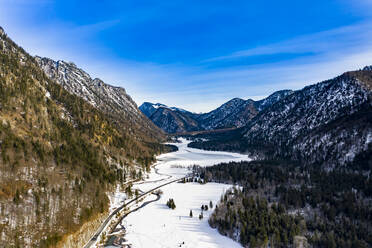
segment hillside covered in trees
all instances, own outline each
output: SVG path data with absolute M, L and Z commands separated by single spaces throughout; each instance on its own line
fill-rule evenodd
M 371 167 L 347 167 L 329 171 L 323 170 L 319 167 L 308 167 L 295 163 L 272 161 L 252 161 L 254 162 L 225 163 L 205 168 L 195 167 L 194 171 L 207 181 L 236 184 L 242 186 L 242 190 L 236 190 L 225 193 L 210 220 L 211 226 L 217 228 L 222 234 L 227 235 L 239 241 L 244 245 L 249 244 L 253 247 L 270 244 L 274 247 L 286 247 L 294 242 L 296 235 L 306 236 L 308 243 L 314 247 L 372 247 L 372 241 L 372 182 L 368 172 Z
M 189 144 L 190 147 L 212 150 L 234 151 L 249 154 L 253 157 L 272 160 L 290 160 L 309 165 L 320 164 L 329 169 L 346 165 L 353 161 L 359 156 L 366 156 L 371 157 L 372 131 L 372 68 L 367 66 L 360 70 L 346 72 L 337 77 L 315 84 L 307 86 L 288 95 L 261 111 L 244 126 L 238 129 L 226 131 L 217 135 L 209 134 L 199 134 L 194 137 L 203 138 Z
M 110 192 L 117 183 L 122 183 L 129 179 L 139 178 L 154 160 L 154 155 L 164 152 L 167 148 L 157 143 L 143 142 L 141 140 L 151 140 L 130 135 L 119 125 L 115 125 L 109 117 L 79 97 L 71 94 L 45 75 L 33 57 L 28 54 L 8 37 L 0 27 L 0 195 L 0 247 L 50 247 L 66 239 L 67 235 L 75 232 L 85 223 L 96 218 L 107 211 L 109 202 L 106 192 Z

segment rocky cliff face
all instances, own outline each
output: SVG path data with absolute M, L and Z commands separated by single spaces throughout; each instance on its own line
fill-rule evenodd
M 48 58 L 35 57 L 36 60 L 49 78 L 54 80 L 69 92 L 82 98 L 93 106 L 101 110 L 119 123 L 126 123 L 120 127 L 125 128 L 135 136 L 143 136 L 144 133 L 151 141 L 158 141 L 164 138 L 162 131 L 146 118 L 138 108 L 136 104 L 126 92 L 124 88 L 108 85 L 98 78 L 92 79 L 88 73 L 77 67 L 74 63 L 70 63 L 62 61 L 55 61 Z

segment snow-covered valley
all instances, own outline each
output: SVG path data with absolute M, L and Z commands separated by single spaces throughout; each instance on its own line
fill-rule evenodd
M 216 229 L 212 229 L 208 224 L 208 219 L 213 210 L 215 205 L 219 200 L 223 192 L 232 186 L 231 185 L 212 183 L 203 184 L 197 183 L 172 183 L 161 188 L 162 194 L 160 199 L 156 200 L 156 196 L 151 194 L 142 201 L 131 206 L 130 209 L 134 209 L 148 201 L 152 202 L 125 217 L 122 222 L 121 225 L 125 231 L 124 239 L 126 244 L 130 244 L 132 248 L 153 247 L 217 247 L 241 247 L 240 244 L 227 237 L 220 235 Z M 157 157 L 157 162 L 152 169 L 146 180 L 134 184 L 133 188 L 143 192 L 150 190 L 169 181 L 184 177 L 190 173 L 190 167 L 194 165 L 209 166 L 222 162 L 250 160 L 248 156 L 236 153 L 205 151 L 187 147 L 188 141 L 182 138 L 181 143 L 175 143 L 179 150 L 176 152 L 164 154 Z M 213 204 L 213 208 L 203 212 L 203 218 L 199 219 L 202 205 L 209 205 L 211 201 Z M 176 206 L 174 210 L 167 207 L 166 203 L 170 198 L 174 199 Z M 193 217 L 189 216 L 191 209 Z

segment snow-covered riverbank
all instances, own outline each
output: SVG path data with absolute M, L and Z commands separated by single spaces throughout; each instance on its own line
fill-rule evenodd
M 238 243 L 220 234 L 209 226 L 207 221 L 212 210 L 204 211 L 202 220 L 198 219 L 201 212 L 201 205 L 208 205 L 211 200 L 214 206 L 218 201 L 222 193 L 232 185 L 210 183 L 203 185 L 196 183 L 173 183 L 162 188 L 163 194 L 160 200 L 147 205 L 147 206 L 127 216 L 122 223 L 125 227 L 127 232 L 125 236 L 127 243 L 132 244 L 133 248 L 179 247 L 190 248 L 201 247 L 206 248 L 211 247 L 241 247 Z M 188 167 L 193 165 L 210 166 L 219 163 L 232 161 L 251 160 L 245 155 L 234 153 L 206 151 L 187 147 L 188 141 L 182 139 L 182 143 L 175 143 L 180 149 L 176 152 L 159 155 L 156 165 L 157 173 L 153 168 L 146 183 L 135 185 L 135 188 L 145 191 L 164 183 L 168 180 L 172 180 L 183 177 L 189 172 Z M 176 205 L 176 209 L 172 210 L 167 207 L 166 203 L 169 198 L 173 198 Z M 193 218 L 188 217 L 191 209 L 193 213 Z M 166 179 L 162 181 L 156 181 L 163 178 Z

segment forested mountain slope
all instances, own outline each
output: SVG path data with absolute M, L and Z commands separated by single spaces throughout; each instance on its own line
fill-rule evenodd
M 194 167 L 194 173 L 199 176 L 205 182 L 215 182 L 239 185 L 235 190 L 225 193 L 216 207 L 209 221 L 211 226 L 217 228 L 219 232 L 232 238 L 246 246 L 254 247 L 340 247 L 344 248 L 359 247 L 371 247 L 372 243 L 371 231 L 372 227 L 372 178 L 363 170 L 354 170 L 349 167 L 338 167 L 331 171 L 325 170 L 320 166 L 307 166 L 301 163 L 293 163 L 286 161 L 274 161 L 260 160 L 258 161 L 221 163 L 210 167 Z M 307 244 L 309 246 L 300 246 L 300 243 Z
M 325 164 L 331 166 L 339 164 L 346 164 L 352 162 L 355 158 L 371 151 L 372 131 L 372 95 L 371 91 L 372 71 L 365 69 L 346 73 L 338 77 L 314 85 L 308 86 L 289 95 L 262 111 L 232 136 L 227 135 L 202 143 L 195 143 L 190 145 L 196 147 L 202 147 L 206 149 L 220 149 L 254 153 L 266 158 L 282 158 L 301 161 L 307 164 Z
M 154 155 L 163 150 L 162 146 L 141 141 L 146 139 L 146 134 L 135 136 L 129 128 L 120 128 L 123 124 L 115 124 L 112 118 L 79 97 L 70 93 L 45 74 L 35 59 L 14 43 L 0 27 L 0 202 L 0 247 L 47 247 L 65 240 L 67 234 L 76 232 L 84 222 L 95 219 L 100 213 L 106 213 L 108 206 L 107 193 L 119 182 L 123 182 L 131 177 L 139 177 L 144 169 L 154 160 Z
M 180 133 L 200 130 L 201 128 L 195 117 L 198 115 L 188 111 L 174 107 L 169 107 L 163 104 L 158 103 L 156 104 L 145 102 L 139 108 L 154 124 L 163 130 L 168 133 Z
M 159 127 L 168 133 L 182 133 L 194 131 L 211 130 L 227 128 L 238 128 L 245 125 L 261 111 L 283 98 L 291 94 L 294 91 L 287 90 L 283 90 L 274 93 L 265 99 L 258 101 L 254 101 L 250 99 L 246 100 L 235 98 L 223 104 L 219 107 L 207 113 L 199 114 L 194 113 L 175 107 L 169 107 L 163 104 L 154 104 L 147 102 L 143 103 L 140 107 L 141 111 Z
M 275 92 L 262 100 L 256 101 L 250 99 L 244 100 L 239 98 L 235 98 L 223 104 L 216 109 L 208 113 L 202 114 L 196 118 L 206 130 L 210 130 L 223 128 L 236 127 L 238 128 L 244 126 L 253 118 L 260 112 L 272 105 L 283 98 L 284 98 L 291 94 L 294 91 L 288 90 L 283 90 Z
M 136 104 L 122 87 L 115 87 L 105 83 L 98 78 L 92 79 L 88 73 L 77 67 L 74 63 L 70 63 L 63 61 L 55 61 L 48 58 L 35 57 L 36 60 L 48 77 L 54 80 L 69 92 L 82 98 L 92 105 L 105 113 L 109 116 L 127 132 L 134 135 L 135 137 L 149 141 L 158 141 L 165 138 L 163 133 L 147 118 L 143 114 L 138 108 Z
M 200 130 L 199 123 L 193 118 L 191 114 L 177 110 L 173 110 L 168 108 L 160 108 L 151 115 L 151 120 L 158 126 L 168 133 L 180 133 Z
M 204 129 L 209 130 L 228 127 L 239 127 L 245 124 L 245 122 L 249 120 L 255 116 L 258 112 L 254 105 L 254 101 L 250 99 L 244 100 L 239 98 L 235 98 L 223 104 L 219 107 L 207 113 L 199 115 L 197 119 L 198 119 Z

